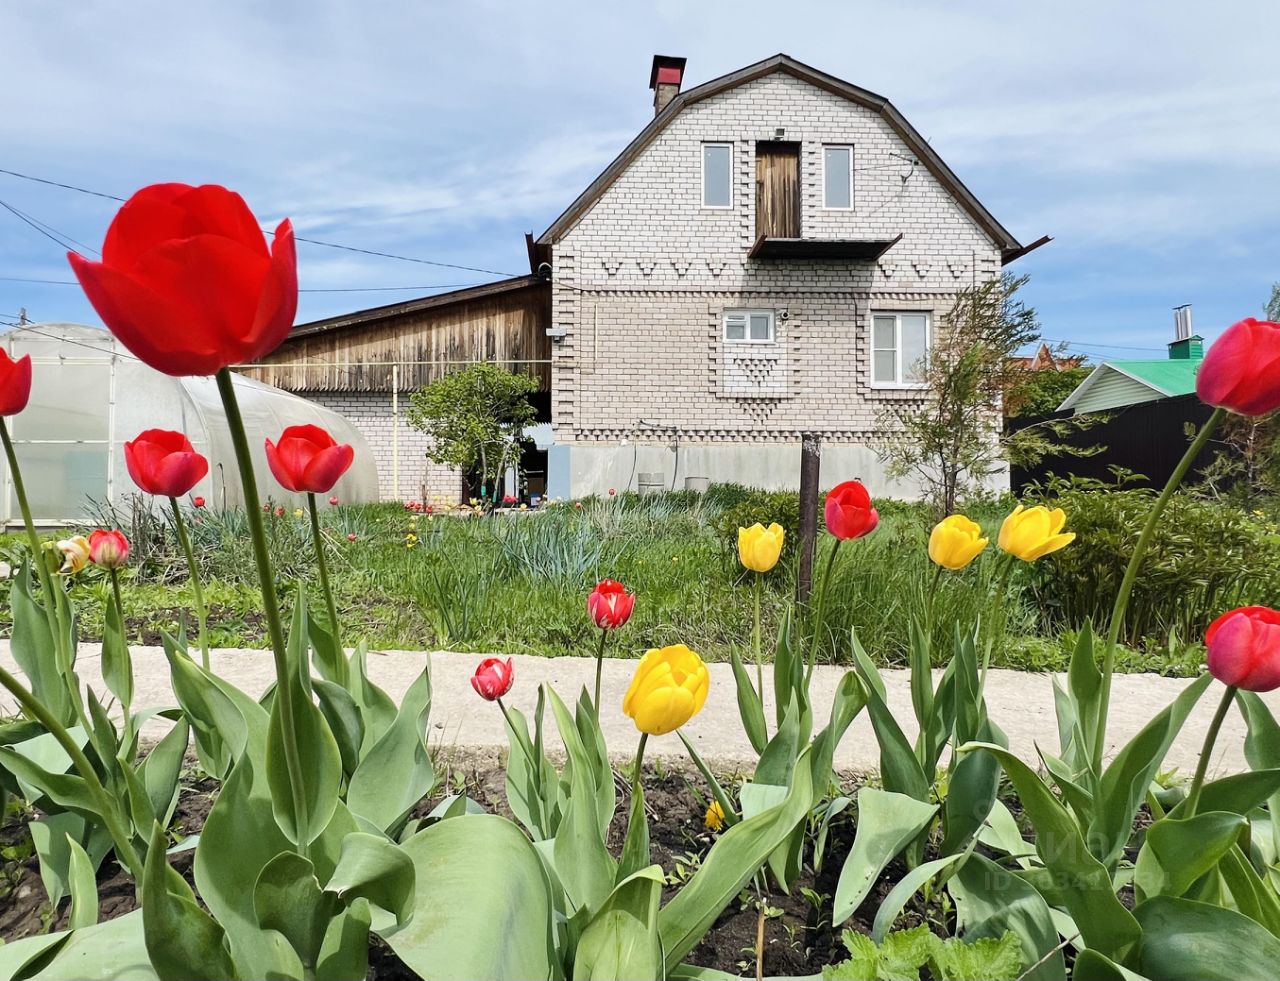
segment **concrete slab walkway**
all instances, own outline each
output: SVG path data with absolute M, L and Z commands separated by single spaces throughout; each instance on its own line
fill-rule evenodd
M 430 739 L 433 749 L 471 759 L 498 756 L 506 747 L 500 711 L 474 694 L 469 681 L 480 654 L 387 651 L 369 654 L 370 678 L 397 700 L 430 659 L 434 694 L 430 720 Z M 987 680 L 987 699 L 992 718 L 1008 734 L 1011 748 L 1025 759 L 1033 759 L 1037 742 L 1052 753 L 1058 745 L 1050 675 L 992 669 Z M 731 669 L 727 663 L 711 664 L 711 691 L 705 708 L 684 730 L 706 758 L 727 769 L 754 764 L 755 757 L 739 723 Z M 1114 681 L 1108 752 L 1112 754 L 1184 688 L 1189 681 L 1147 674 L 1117 676 Z M 549 683 L 570 704 L 583 687 L 594 684 L 593 658 L 515 656 L 515 685 L 504 702 L 531 714 L 539 683 Z M 633 753 L 637 735 L 631 720 L 621 714 L 621 701 L 634 670 L 635 660 L 610 659 L 604 664 L 603 719 L 607 743 L 615 757 L 626 760 Z M 274 679 L 272 659 L 267 651 L 230 649 L 213 651 L 212 667 L 221 676 L 256 698 Z M 174 705 L 167 662 L 160 647 L 133 647 L 136 708 Z M 1203 736 L 1222 689 L 1215 684 L 1197 706 L 1167 757 L 1166 768 L 1175 768 L 1189 778 L 1196 764 Z M 836 754 L 836 767 L 845 772 L 869 772 L 878 768 L 878 746 L 864 712 L 849 729 Z M 1209 773 L 1222 773 L 1247 769 L 1242 750 L 1246 727 L 1234 710 L 1224 725 Z M 915 728 L 906 670 L 885 671 L 889 706 L 908 737 L 914 739 Z M 813 694 L 820 726 L 828 718 L 834 688 L 844 669 L 821 667 L 815 672 Z M 98 670 L 101 652 L 97 644 L 80 645 L 78 668 L 82 681 L 106 696 Z M 672 735 L 649 741 L 647 758 L 686 759 L 680 740 Z M 0 641 L 0 663 L 14 670 L 8 641 Z M 5 693 L 0 699 L 0 713 L 15 714 L 14 702 Z M 151 722 L 143 735 L 160 736 L 167 723 Z M 1280 713 L 1280 691 L 1264 696 L 1274 712 Z M 556 745 L 555 727 L 548 711 L 549 743 Z M 773 690 L 766 665 L 766 691 Z

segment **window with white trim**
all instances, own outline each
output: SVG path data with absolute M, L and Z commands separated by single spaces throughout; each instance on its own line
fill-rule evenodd
M 874 387 L 921 387 L 924 383 L 922 372 L 924 361 L 928 354 L 930 338 L 930 314 L 922 312 L 875 312 L 872 316 L 871 347 L 871 382 Z
M 703 143 L 702 148 L 701 181 L 702 185 L 701 203 L 704 208 L 718 208 L 727 209 L 732 207 L 732 143 Z
M 851 209 L 853 205 L 852 185 L 853 165 L 853 147 L 849 145 L 823 145 L 823 177 L 824 199 L 823 207 L 829 209 Z
M 775 339 L 775 316 L 773 311 L 765 310 L 735 310 L 724 312 L 724 341 L 736 343 L 773 343 Z

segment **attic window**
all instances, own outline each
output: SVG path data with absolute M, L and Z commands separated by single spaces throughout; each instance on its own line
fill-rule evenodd
M 774 311 L 764 310 L 735 310 L 726 312 L 724 316 L 724 338 L 726 342 L 768 344 L 774 341 L 775 329 Z
M 732 145 L 728 143 L 703 143 L 702 148 L 702 207 L 707 208 L 727 209 L 732 207 L 731 173 L 732 153 Z
M 823 168 L 824 208 L 846 210 L 852 208 L 852 145 L 825 145 L 823 149 Z

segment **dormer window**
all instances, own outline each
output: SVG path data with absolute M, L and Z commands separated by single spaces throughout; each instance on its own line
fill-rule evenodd
M 852 199 L 853 147 L 848 145 L 824 145 L 823 150 L 823 167 L 824 209 L 852 209 Z
M 701 204 L 705 208 L 728 209 L 732 207 L 732 184 L 731 180 L 732 158 L 732 143 L 703 143 L 702 148 L 702 187 Z

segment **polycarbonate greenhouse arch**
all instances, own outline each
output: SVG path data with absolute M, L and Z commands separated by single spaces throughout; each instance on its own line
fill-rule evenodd
M 0 333 L 0 342 L 13 359 L 29 354 L 33 362 L 32 395 L 26 410 L 8 421 L 36 520 L 46 524 L 72 523 L 85 519 L 91 500 L 122 506 L 138 491 L 127 473 L 122 444 L 148 428 L 185 431 L 196 449 L 209 458 L 210 472 L 192 491 L 213 507 L 242 507 L 243 497 L 230 436 L 213 378 L 167 376 L 140 362 L 103 329 L 70 323 L 22 325 Z M 303 496 L 285 492 L 269 473 L 263 448 L 264 438 L 276 439 L 286 426 L 310 423 L 324 427 L 339 442 L 355 447 L 355 462 L 333 491 L 347 504 L 378 501 L 378 482 L 374 460 L 361 433 L 339 414 L 303 398 L 238 375 L 234 382 L 253 456 L 260 496 L 285 503 L 302 503 Z M 7 465 L 0 459 L 4 488 L 2 517 L 7 526 L 22 521 Z

